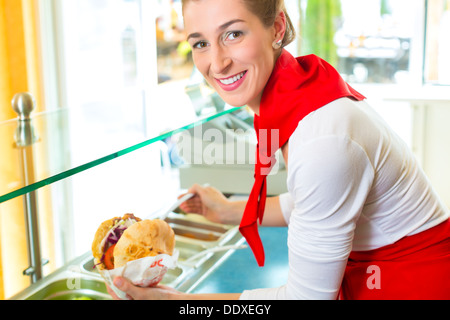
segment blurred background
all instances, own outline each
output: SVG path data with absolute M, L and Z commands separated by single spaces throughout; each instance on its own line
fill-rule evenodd
M 17 152 L 13 147 L 16 115 L 11 106 L 11 100 L 17 92 L 30 92 L 36 100 L 36 130 L 42 145 L 34 165 L 52 172 L 63 171 L 177 128 L 208 114 L 226 107 L 204 82 L 192 63 L 191 51 L 185 40 L 180 0 L 0 0 L 0 196 L 20 187 Z M 445 203 L 450 205 L 450 51 L 450 0 L 285 0 L 288 12 L 297 28 L 298 38 L 287 49 L 295 56 L 315 53 L 334 65 L 348 82 L 367 97 L 372 105 L 410 146 Z M 138 203 L 152 194 L 159 195 L 142 204 L 149 212 L 159 209 L 163 200 L 169 201 L 179 192 L 178 169 L 184 161 L 176 156 L 176 141 L 166 139 L 136 156 L 130 161 L 141 165 L 117 164 L 117 168 L 99 169 L 42 189 L 39 198 L 42 250 L 50 262 L 45 268 L 47 274 L 69 259 L 89 250 L 92 235 L 98 222 L 116 212 L 120 215 L 129 210 L 140 211 Z M 29 285 L 29 279 L 21 273 L 27 266 L 27 251 L 22 199 L 17 198 L 0 204 L 0 298 L 7 298 Z M 41 117 L 59 117 L 55 123 L 39 125 Z M 129 182 L 133 176 L 140 177 L 138 181 Z M 162 160 L 160 154 L 169 155 Z M 144 174 L 141 167 L 149 169 Z

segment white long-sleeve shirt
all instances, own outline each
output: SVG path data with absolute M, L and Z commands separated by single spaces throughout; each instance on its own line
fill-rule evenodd
M 250 290 L 243 292 L 240 299 L 336 299 L 350 252 L 371 250 L 391 244 L 408 235 L 412 235 L 437 225 L 449 218 L 449 212 L 441 202 L 408 147 L 386 124 L 376 112 L 365 101 L 359 102 L 344 98 L 335 101 L 310 114 L 301 121 L 289 140 L 287 193 L 280 196 L 280 203 L 288 228 L 289 273 L 286 285 L 278 288 Z

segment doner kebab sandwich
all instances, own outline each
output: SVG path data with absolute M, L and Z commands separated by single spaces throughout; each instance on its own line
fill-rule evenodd
M 97 269 L 101 271 L 114 269 L 124 267 L 129 262 L 148 257 L 153 257 L 162 254 L 172 255 L 174 251 L 175 241 L 174 230 L 164 221 L 159 219 L 149 220 L 142 220 L 136 217 L 132 214 L 125 214 L 122 218 L 117 217 L 104 221 L 99 227 L 95 235 L 92 245 L 92 251 Z

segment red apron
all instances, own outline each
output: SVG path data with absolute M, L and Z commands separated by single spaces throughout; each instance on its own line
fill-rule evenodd
M 393 244 L 374 250 L 369 251 L 351 252 L 342 283 L 340 298 L 344 300 L 443 300 L 450 299 L 450 219 L 437 226 L 415 235 L 406 237 Z

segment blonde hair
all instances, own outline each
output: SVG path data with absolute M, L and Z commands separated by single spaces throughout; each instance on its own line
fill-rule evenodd
M 284 0 L 241 0 L 249 11 L 256 15 L 260 20 L 264 26 L 268 28 L 274 25 L 276 19 L 279 12 L 283 11 L 286 17 L 286 31 L 284 37 L 282 41 L 282 47 L 286 46 L 295 40 L 296 34 L 294 26 L 287 12 L 285 5 Z M 199 0 L 182 0 L 183 7 L 190 1 L 201 1 Z

